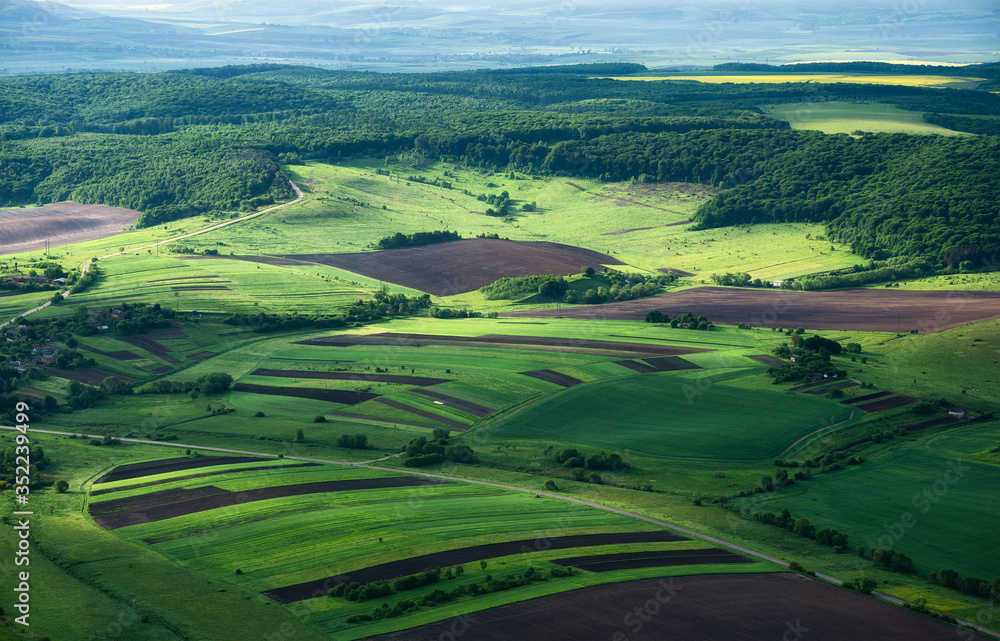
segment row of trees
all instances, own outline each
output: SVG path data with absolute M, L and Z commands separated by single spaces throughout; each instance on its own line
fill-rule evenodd
M 390 236 L 385 237 L 379 240 L 376 245 L 377 249 L 383 250 L 431 244 L 452 241 L 461 239 L 461 237 L 457 232 L 449 231 L 436 230 L 431 232 L 417 232 L 407 235 L 398 232 Z

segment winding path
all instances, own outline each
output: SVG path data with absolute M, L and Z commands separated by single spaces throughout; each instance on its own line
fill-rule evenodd
M 261 215 L 296 203 L 302 200 L 305 195 L 293 181 L 288 180 L 296 194 L 296 199 L 234 219 L 226 221 L 189 233 L 173 237 L 157 242 L 101 256 L 99 260 L 121 255 L 141 250 L 148 249 L 215 230 L 256 217 Z M 0 324 L 1 330 L 18 318 L 22 318 L 39 311 L 51 305 L 51 300 L 41 305 L 26 311 Z M 93 259 L 88 259 L 81 267 L 81 276 L 89 272 Z M 61 294 L 64 299 L 70 295 L 70 290 L 65 290 Z
M 525 492 L 584 505 L 644 521 L 687 536 L 716 544 L 765 561 L 769 561 L 788 568 L 790 563 L 769 555 L 718 538 L 707 535 L 657 519 L 595 502 L 524 487 L 434 473 L 406 470 L 411 475 L 489 486 L 514 491 Z M 277 459 L 278 455 L 266 453 L 241 450 L 129 438 L 120 438 L 125 442 L 256 456 Z M 285 456 L 284 459 L 356 467 L 382 471 L 397 472 L 402 470 L 371 465 L 367 462 L 346 462 L 298 456 Z M 1000 637 L 1000 632 L 995 631 L 966 621 L 958 620 L 959 624 L 986 634 Z M 900 606 L 908 603 L 901 599 L 877 592 L 871 592 L 872 596 Z M 842 586 L 843 581 L 835 577 L 817 572 L 814 577 Z M 31 431 L 40 433 L 67 436 L 71 436 L 77 433 L 32 429 Z M 103 438 L 104 435 L 82 435 L 87 438 Z M 15 430 L 13 426 L 0 426 L 0 429 Z M 370 461 L 377 462 L 389 457 Z

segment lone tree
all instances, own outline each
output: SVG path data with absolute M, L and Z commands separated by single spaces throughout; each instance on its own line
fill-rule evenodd
M 304 440 L 304 431 L 301 427 L 296 429 L 296 434 L 295 438 L 296 442 L 300 442 Z
M 61 479 L 56 482 L 54 486 L 56 491 L 61 494 L 66 492 L 69 488 L 69 483 L 65 480 Z

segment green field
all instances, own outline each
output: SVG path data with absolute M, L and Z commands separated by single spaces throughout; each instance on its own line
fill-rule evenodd
M 653 372 L 574 387 L 520 412 L 508 421 L 486 430 L 494 438 L 552 440 L 632 453 L 668 457 L 720 460 L 758 460 L 777 456 L 797 439 L 825 426 L 848 420 L 851 412 L 845 407 L 823 399 L 744 390 L 716 383 L 710 378 L 700 379 Z
M 984 79 L 980 78 L 957 77 L 942 75 L 908 75 L 849 74 L 817 72 L 757 73 L 704 72 L 698 71 L 685 74 L 614 77 L 615 80 L 630 80 L 651 81 L 662 80 L 677 81 L 682 80 L 706 83 L 769 83 L 843 83 L 893 85 L 919 87 L 953 87 L 974 86 Z
M 764 108 L 765 113 L 777 119 L 788 121 L 793 129 L 809 129 L 831 134 L 845 133 L 851 134 L 857 131 L 877 133 L 934 134 L 953 136 L 958 135 L 967 135 L 925 122 L 921 112 L 903 110 L 889 104 L 865 104 L 825 102 L 773 105 Z
M 823 527 L 835 525 L 849 530 L 853 544 L 903 551 L 911 557 L 922 574 L 947 568 L 956 569 L 962 577 L 972 575 L 992 581 L 1000 574 L 1000 561 L 995 554 L 995 536 L 1000 520 L 994 508 L 1000 498 L 1000 468 L 995 453 L 990 463 L 971 460 L 971 456 L 995 447 L 1000 443 L 1000 424 L 994 423 L 956 428 L 930 438 L 904 444 L 900 449 L 872 457 L 864 464 L 840 473 L 827 475 L 777 492 L 757 507 L 776 512 L 786 508 L 797 516 L 804 516 Z M 955 523 L 964 523 L 960 535 L 954 528 Z

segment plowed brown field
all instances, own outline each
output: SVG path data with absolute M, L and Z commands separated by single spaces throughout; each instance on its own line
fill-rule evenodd
M 1000 317 L 1000 291 L 925 291 L 858 289 L 823 292 L 807 292 L 711 287 L 700 288 L 636 300 L 599 305 L 563 306 L 559 309 L 529 310 L 503 313 L 504 317 L 553 317 L 628 320 L 642 319 L 652 308 L 673 316 L 688 312 L 706 316 L 712 323 L 732 325 L 747 322 L 754 326 L 792 328 L 883 331 L 892 332 L 916 329 L 922 333 L 934 332 L 966 324 Z
M 548 641 L 662 641 L 667 639 L 690 641 L 758 641 L 766 639 L 844 641 L 887 639 L 902 641 L 935 641 L 960 638 L 972 641 L 986 641 L 986 637 L 963 631 L 891 604 L 826 583 L 792 574 L 746 574 L 742 575 L 708 575 L 638 580 L 579 589 L 498 607 L 404 631 L 369 638 L 373 641 L 409 641 L 460 638 L 481 641 L 520 641 L 539 638 Z
M 47 238 L 51 247 L 111 236 L 134 224 L 141 212 L 99 205 L 80 205 L 71 201 L 34 208 L 5 210 L 0 212 L 0 255 L 15 254 L 43 248 Z
M 500 278 L 541 274 L 555 274 L 566 275 L 578 273 L 587 265 L 599 271 L 603 265 L 619 265 L 624 264 L 612 257 L 595 251 L 551 242 L 521 242 L 478 238 L 374 252 L 357 253 L 292 255 L 288 258 L 332 266 L 439 296 L 446 296 L 468 292 L 492 283 Z

